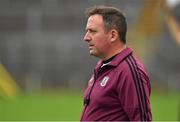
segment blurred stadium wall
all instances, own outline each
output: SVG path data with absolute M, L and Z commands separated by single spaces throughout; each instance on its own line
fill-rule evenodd
M 165 10 L 162 9 L 163 0 L 85 0 L 78 0 L 74 1 L 70 0 L 0 0 L 0 60 L 13 77 L 22 90 L 27 91 L 37 91 L 45 89 L 68 88 L 75 88 L 84 87 L 89 79 L 97 60 L 96 58 L 89 56 L 87 45 L 83 40 L 84 29 L 86 24 L 86 18 L 84 14 L 85 9 L 93 5 L 113 5 L 123 10 L 126 14 L 129 29 L 128 30 L 128 41 L 130 46 L 134 48 L 135 52 L 145 63 L 150 75 L 152 86 L 158 88 L 164 87 L 173 90 L 180 90 L 180 47 L 171 34 L 170 30 L 168 27 L 168 16 Z M 173 6 L 172 11 L 177 14 L 175 16 L 179 18 L 178 12 L 174 8 Z

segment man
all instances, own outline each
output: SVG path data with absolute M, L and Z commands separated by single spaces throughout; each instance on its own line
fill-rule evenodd
M 89 9 L 87 13 L 88 19 L 86 29 L 86 33 L 84 39 L 89 45 L 90 54 L 97 57 L 101 59 L 98 63 L 90 80 L 87 88 L 84 95 L 84 106 L 81 118 L 81 121 L 122 121 L 120 120 L 129 121 L 148 121 L 152 120 L 149 96 L 150 98 L 150 86 L 149 79 L 145 70 L 142 64 L 138 59 L 134 57 L 132 49 L 126 46 L 126 35 L 127 27 L 126 20 L 124 16 L 121 11 L 116 8 L 112 7 L 98 6 Z

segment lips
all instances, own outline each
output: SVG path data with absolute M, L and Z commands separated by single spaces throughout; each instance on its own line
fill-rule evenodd
M 89 49 L 92 49 L 94 45 L 93 44 L 89 44 Z
M 94 44 L 89 44 L 89 46 L 94 46 Z

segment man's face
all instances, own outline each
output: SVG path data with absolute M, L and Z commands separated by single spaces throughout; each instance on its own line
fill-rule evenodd
M 103 19 L 101 15 L 96 14 L 91 16 L 88 19 L 86 27 L 86 33 L 84 37 L 84 39 L 89 45 L 90 54 L 100 58 L 104 58 L 107 54 L 109 45 L 109 36 L 108 32 L 106 32 L 104 28 L 104 24 Z

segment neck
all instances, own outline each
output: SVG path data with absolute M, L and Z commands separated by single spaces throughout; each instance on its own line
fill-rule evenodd
M 113 47 L 113 50 L 110 52 L 112 53 L 110 53 L 106 56 L 104 58 L 100 58 L 104 61 L 105 61 L 116 55 L 122 51 L 127 47 L 126 45 L 122 45 L 122 46 Z

